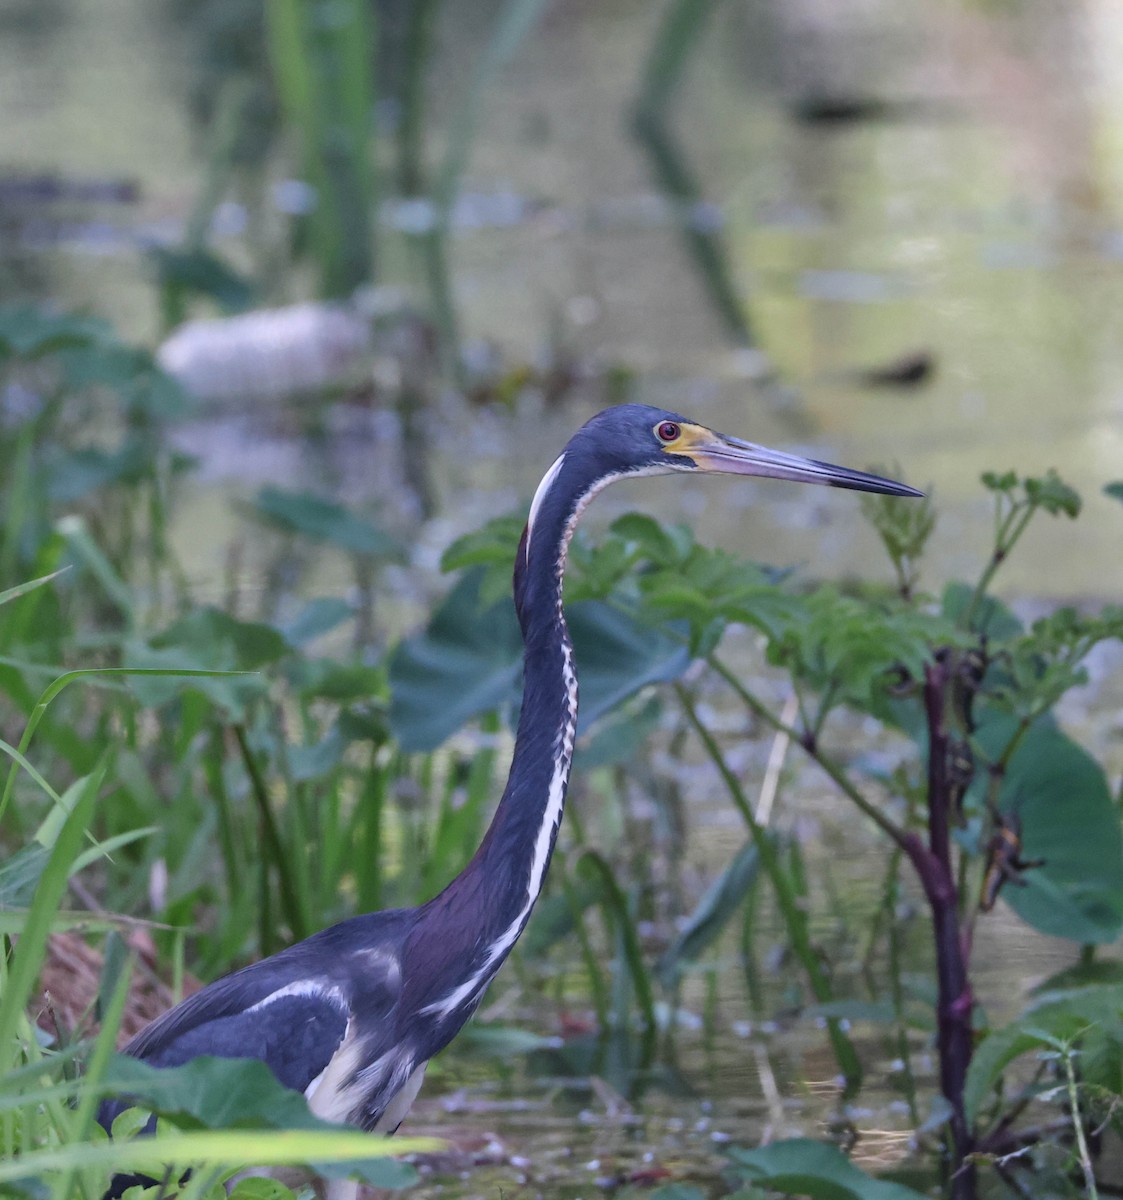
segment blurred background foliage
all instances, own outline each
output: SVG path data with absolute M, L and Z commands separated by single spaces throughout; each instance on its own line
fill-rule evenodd
M 501 788 L 519 694 L 519 640 L 507 592 L 527 497 L 569 430 L 602 405 L 632 399 L 667 405 L 731 432 L 859 466 L 881 459 L 935 496 L 923 505 L 873 502 L 776 486 L 639 485 L 601 500 L 575 547 L 567 595 L 583 684 L 578 775 L 549 890 L 479 1023 L 435 1068 L 429 1090 L 453 1109 L 465 1085 L 500 1136 L 484 1153 L 424 1100 L 414 1124 L 453 1133 L 452 1159 L 421 1161 L 443 1179 L 488 1154 L 462 1194 L 531 1178 L 544 1195 L 575 1193 L 574 1139 L 605 1192 L 687 1198 L 761 1188 L 817 1195 L 1078 1193 L 1118 1179 L 1123 897 L 1119 507 L 1123 356 L 1119 350 L 1123 24 L 1110 4 L 884 4 L 379 0 L 108 0 L 96 9 L 57 0 L 0 13 L 0 418 L 0 745 L 12 764 L 0 802 L 0 914 L 9 951 L 0 1002 L 6 1082 L 0 1131 L 47 1195 L 98 1194 L 111 1167 L 143 1153 L 122 1130 L 108 1149 L 91 1123 L 94 1088 L 127 1078 L 112 1046 L 191 987 L 354 912 L 427 899 L 469 858 Z M 230 1079 L 202 1071 L 176 1086 L 127 1077 L 176 1138 L 221 1123 Z M 243 1082 L 265 1157 L 283 1103 L 252 1077 Z M 176 1161 L 230 1161 L 205 1140 L 170 1146 Z M 949 1020 L 946 989 L 959 970 L 975 1001 Z M 388 1186 L 406 1178 L 383 1160 L 365 1175 Z

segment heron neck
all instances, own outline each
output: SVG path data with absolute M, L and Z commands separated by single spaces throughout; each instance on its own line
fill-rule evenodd
M 519 617 L 524 639 L 524 688 L 512 762 L 503 795 L 477 856 L 487 862 L 489 877 L 503 880 L 511 912 L 529 911 L 541 889 L 561 819 L 570 773 L 577 719 L 577 680 L 562 600 L 563 576 L 569 542 L 579 505 L 551 507 L 538 515 L 528 547 L 520 546 L 521 561 L 515 575 Z
M 570 641 L 562 608 L 562 580 L 570 535 L 581 509 L 598 487 L 563 478 L 564 455 L 548 474 L 536 497 L 515 570 L 515 599 L 524 640 L 524 692 L 511 768 L 497 811 L 471 863 L 447 888 L 421 909 L 416 933 L 431 959 L 426 977 L 423 1012 L 435 1016 L 446 1039 L 467 1018 L 524 928 L 543 885 L 563 811 L 576 732 L 577 686 Z

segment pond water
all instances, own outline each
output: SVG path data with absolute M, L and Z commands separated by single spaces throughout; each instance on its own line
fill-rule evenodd
M 1123 462 L 1123 353 L 1118 335 L 1123 285 L 1123 14 L 1112 1 L 924 4 L 921 0 L 718 5 L 699 43 L 675 110 L 674 127 L 726 241 L 730 273 L 779 384 L 753 384 L 757 360 L 730 349 L 652 184 L 647 162 L 627 131 L 625 113 L 655 28 L 659 7 L 605 0 L 554 5 L 490 94 L 465 186 L 474 197 L 453 241 L 456 293 L 467 337 L 493 340 L 513 362 L 533 360 L 553 337 L 584 358 L 622 364 L 635 373 L 637 398 L 671 405 L 754 440 L 800 445 L 835 461 L 897 463 L 908 480 L 934 490 L 943 513 L 933 550 L 940 574 L 971 573 L 987 541 L 989 507 L 975 480 L 984 468 L 1057 469 L 1085 492 L 1089 508 L 1074 537 L 1065 523 L 1042 524 L 1002 582 L 1011 593 L 1058 597 L 1117 595 L 1123 586 L 1118 507 L 1099 493 Z M 195 196 L 203 151 L 190 127 L 186 101 L 195 68 L 170 6 L 116 0 L 92 6 L 59 1 L 6 4 L 0 52 L 0 168 L 139 184 L 139 205 L 43 211 L 8 256 L 60 298 L 108 313 L 132 335 L 154 338 L 157 319 L 141 245 L 174 237 Z M 711 489 L 689 500 L 641 484 L 624 501 L 695 520 L 707 536 L 776 560 L 810 561 L 825 575 L 873 561 L 870 541 L 851 531 L 853 507 L 794 489 Z M 445 496 L 502 484 L 504 500 L 525 496 L 584 406 L 581 394 L 568 409 L 481 420 L 487 435 L 463 453 L 465 413 L 445 413 L 434 431 Z M 496 4 L 471 4 L 444 13 L 433 83 L 438 118 L 456 106 Z M 932 377 L 922 388 L 859 388 L 854 373 L 916 354 L 931 356 Z M 866 120 L 808 121 L 809 103 L 822 96 L 869 102 Z M 276 461 L 260 451 L 249 464 L 268 474 Z M 400 261 L 388 234 L 391 270 Z
M 1123 511 L 1100 490 L 1123 475 L 1123 13 L 1115 0 L 926 3 L 918 0 L 745 0 L 713 11 L 674 109 L 674 127 L 709 205 L 696 216 L 721 233 L 760 353 L 730 346 L 625 121 L 661 6 L 614 0 L 556 2 L 490 93 L 452 246 L 457 304 L 470 347 L 495 346 L 510 363 L 538 361 L 553 345 L 584 362 L 626 367 L 637 399 L 682 410 L 725 431 L 857 466 L 879 462 L 937 496 L 932 580 L 976 574 L 990 535 L 990 507 L 976 480 L 983 469 L 1059 470 L 1088 500 L 1079 525 L 1041 520 L 1000 580 L 1011 598 L 1114 600 L 1123 592 Z M 28 289 L 108 315 L 130 336 L 154 342 L 159 326 L 144 246 L 176 240 L 196 195 L 203 156 L 186 109 L 195 70 L 172 8 L 145 0 L 7 0 L 0 18 L 0 173 L 137 183 L 138 203 L 83 199 L 13 211 L 0 186 L 0 300 Z M 733 965 L 717 981 L 710 1037 L 683 1038 L 680 1095 L 654 1087 L 641 1102 L 562 1080 L 557 1063 L 514 1058 L 498 1086 L 491 1068 L 466 1089 L 474 1058 L 453 1054 L 418 1103 L 416 1125 L 447 1132 L 464 1153 L 441 1164 L 453 1177 L 479 1158 L 464 1192 L 436 1182 L 431 1194 L 597 1195 L 634 1173 L 713 1178 L 724 1143 L 819 1126 L 835 1108 L 823 1038 L 804 1024 L 748 1031 L 739 972 Z M 376 412 L 339 409 L 313 458 L 292 437 L 299 420 L 280 405 L 212 414 L 180 435 L 202 462 L 175 531 L 181 553 L 202 593 L 220 590 L 231 500 L 277 480 L 317 485 L 324 465 L 347 498 L 360 501 L 396 479 L 396 441 Z M 674 487 L 641 481 L 599 500 L 594 523 L 632 506 L 696 525 L 703 540 L 828 576 L 885 570 L 850 497 L 824 491 L 728 482 Z M 443 400 L 429 424 L 443 509 L 417 540 L 418 563 L 430 566 L 451 536 L 525 500 L 571 428 L 597 404 L 596 389 L 578 387 L 566 405 L 483 412 Z M 879 844 L 802 768 L 785 789 L 812 843 L 833 846 L 817 912 L 869 900 L 869 863 Z M 1070 961 L 1072 949 L 1033 935 L 1001 908 L 981 929 L 979 994 L 1002 1016 L 1029 982 Z M 445 5 L 432 81 L 438 125 L 456 106 L 497 4 Z M 873 1154 L 892 1159 L 909 1121 L 885 1067 L 855 1114 Z M 707 805 L 691 850 L 704 863 L 725 862 L 742 837 L 721 804 Z M 862 374 L 908 356 L 931 367 L 914 387 L 866 386 Z M 388 226 L 387 282 L 415 288 Z M 1094 703 L 1077 697 L 1070 714 L 1106 739 Z M 854 101 L 859 111 L 824 119 L 823 98 Z M 328 564 L 322 586 L 347 586 L 344 566 Z M 1119 697 L 1110 662 L 1101 672 L 1102 695 Z

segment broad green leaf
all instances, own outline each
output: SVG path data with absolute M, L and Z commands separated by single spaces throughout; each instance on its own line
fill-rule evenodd
M 160 1115 L 174 1116 L 177 1124 L 185 1128 L 238 1129 L 334 1132 L 340 1128 L 312 1115 L 302 1094 L 282 1085 L 263 1062 L 253 1059 L 232 1059 L 204 1056 L 174 1068 L 156 1068 L 125 1055 L 114 1056 L 104 1083 L 114 1094 L 127 1096 L 141 1106 Z M 396 1186 L 412 1178 L 410 1170 L 391 1163 L 378 1165 L 379 1186 Z M 386 1149 L 397 1152 L 393 1142 Z
M 1044 859 L 1043 865 L 1024 872 L 1024 887 L 1007 882 L 1000 894 L 1021 918 L 1040 932 L 1083 943 L 1113 941 L 1123 927 L 1123 841 L 1118 814 L 1101 765 L 1046 718 L 1031 728 L 1012 757 L 1005 774 L 1000 799 L 1002 811 L 1014 814 L 1021 825 L 1022 857 L 1027 860 Z M 1013 735 L 1016 725 L 1014 719 L 996 714 L 978 730 L 978 740 L 989 756 L 997 757 Z
M 526 520 L 524 515 L 509 514 L 492 520 L 479 529 L 457 539 L 444 553 L 441 560 L 441 571 L 451 572 L 479 565 L 501 565 L 509 576 L 512 569 L 516 552 Z
M 1083 503 L 1078 492 L 1060 478 L 1055 470 L 1050 469 L 1044 477 L 1029 477 L 1024 480 L 1026 496 L 1031 503 L 1039 506 L 1050 515 L 1065 515 L 1071 519 L 1077 518 Z
M 370 666 L 358 661 L 341 661 L 333 659 L 314 659 L 298 657 L 285 664 L 285 677 L 306 698 L 318 697 L 343 702 L 362 700 L 384 700 L 386 696 L 385 666 Z
M 1106 485 L 1103 490 L 1105 495 L 1109 497 L 1123 502 L 1123 480 L 1110 483 Z
M 647 741 L 659 726 L 664 707 L 657 696 L 650 696 L 635 704 L 621 706 L 598 721 L 594 729 L 577 743 L 575 761 L 581 772 L 622 762 L 632 757 Z
M 202 620 L 182 645 L 173 644 L 163 647 L 133 639 L 125 644 L 124 654 L 134 668 L 129 681 L 130 690 L 144 706 L 156 708 L 173 701 L 187 701 L 190 696 L 201 696 L 236 717 L 242 717 L 247 705 L 267 691 L 268 683 L 262 675 L 235 666 L 210 668 L 216 663 L 238 664 L 239 659 L 254 661 L 268 650 L 270 636 L 287 653 L 287 647 L 278 633 L 267 626 L 253 626 L 240 650 L 232 641 L 219 638 L 209 645 L 196 639 L 208 622 Z M 215 628 L 232 619 L 220 613 Z
M 1004 640 L 1022 634 L 1024 628 L 1021 622 L 1002 601 L 988 594 L 979 601 L 972 618 L 972 629 L 986 634 L 989 639 Z M 951 582 L 946 587 L 942 598 L 941 607 L 943 615 L 952 622 L 958 623 L 967 610 L 974 594 L 974 588 L 962 582 Z
M 690 665 L 691 656 L 679 628 L 679 637 L 670 636 L 602 602 L 588 601 L 570 605 L 567 616 L 574 644 L 575 659 L 580 679 L 580 730 L 584 731 L 646 685 L 678 679 Z
M 251 1176 L 240 1179 L 229 1193 L 230 1200 L 295 1200 L 295 1193 L 283 1183 L 275 1179 L 258 1176 Z
M 312 1115 L 302 1094 L 281 1084 L 266 1064 L 258 1060 L 200 1056 L 181 1066 L 158 1068 L 128 1055 L 118 1054 L 110 1062 L 103 1084 L 107 1095 L 125 1097 L 130 1103 L 161 1115 L 174 1116 L 180 1128 L 326 1129 L 332 1126 Z
M 27 359 L 35 359 L 68 347 L 87 345 L 108 335 L 108 327 L 101 321 L 91 318 L 62 314 L 55 314 L 29 306 L 0 308 L 0 354 Z
M 465 575 L 434 615 L 426 631 L 399 644 L 390 661 L 391 726 L 404 750 L 432 750 L 473 717 L 503 707 L 518 709 L 523 645 L 510 600 L 486 606 L 480 597 L 485 568 L 477 567 Z M 567 614 L 574 643 L 581 693 L 581 728 L 585 728 L 647 684 L 677 677 L 689 663 L 689 653 L 680 641 L 648 627 L 596 600 L 569 605 Z
M 159 650 L 175 649 L 185 651 L 185 657 L 197 658 L 199 666 L 211 669 L 252 671 L 277 661 L 287 653 L 287 647 L 283 635 L 269 625 L 240 621 L 219 609 L 211 607 L 199 607 L 150 639 L 152 646 Z
M 665 987 L 672 987 L 681 975 L 716 941 L 734 914 L 739 911 L 744 899 L 755 883 L 759 870 L 759 855 L 751 840 L 744 845 L 719 877 L 706 891 L 674 941 L 660 958 L 656 969 Z
M 475 568 L 464 575 L 435 612 L 424 632 L 401 642 L 390 659 L 391 730 L 406 751 L 433 750 L 471 719 L 517 700 L 521 663 L 521 638 L 510 599 L 485 608 L 479 603 L 483 568 Z
M 48 492 L 51 498 L 60 504 L 72 504 L 100 488 L 116 484 L 136 484 L 152 469 L 153 461 L 151 451 L 139 437 L 129 437 L 116 450 L 110 451 L 95 447 L 86 447 L 50 456 L 45 464 L 48 475 Z
M 208 297 L 214 300 L 225 314 L 244 312 L 253 304 L 255 297 L 252 284 L 211 251 L 199 249 L 179 250 L 156 245 L 150 252 L 155 261 L 161 285 Z
M 278 628 L 290 645 L 301 648 L 350 619 L 355 614 L 352 605 L 337 597 L 320 597 L 312 600 L 292 619 Z
M 288 747 L 287 754 L 293 779 L 298 782 L 304 782 L 323 777 L 337 768 L 342 761 L 347 745 L 346 741 L 337 729 L 332 729 L 320 742 L 310 745 Z
M 370 522 L 353 514 L 341 505 L 305 492 L 292 492 L 273 487 L 265 487 L 257 496 L 255 506 L 258 513 L 279 526 L 315 541 L 333 545 L 348 552 L 382 558 L 398 556 L 400 549 L 397 542 Z
M 612 534 L 638 546 L 646 559 L 656 566 L 675 566 L 686 558 L 694 544 L 692 531 L 684 526 L 666 527 L 648 514 L 630 512 L 616 519 L 610 528 Z
M 1016 1020 L 987 1036 L 974 1052 L 965 1083 L 964 1100 L 969 1120 L 973 1120 L 1005 1069 L 1017 1058 L 1028 1053 L 1053 1048 L 1055 1043 L 1091 1042 L 1093 1051 L 1089 1058 L 1094 1059 L 1096 1044 L 1116 1046 L 1114 1070 L 1117 1075 L 1123 1056 L 1118 1047 L 1123 1040 L 1123 986 L 1114 985 L 1084 987 L 1067 993 L 1054 993 L 1041 997 Z
M 729 1153 L 733 1169 L 741 1180 L 784 1194 L 810 1197 L 814 1200 L 922 1200 L 922 1194 L 900 1184 L 873 1178 L 860 1170 L 836 1147 L 806 1139 L 798 1138 L 773 1143 L 750 1151 L 735 1148 Z
M 1050 992 L 1075 989 L 1091 985 L 1123 985 L 1123 962 L 1116 960 L 1096 959 L 1089 962 L 1079 962 L 1054 974 L 1035 987 L 1032 992 L 1037 996 Z

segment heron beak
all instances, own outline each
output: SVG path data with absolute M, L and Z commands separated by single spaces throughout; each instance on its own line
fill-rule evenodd
M 671 452 L 689 457 L 703 470 L 724 473 L 783 479 L 895 496 L 920 497 L 923 493 L 904 484 L 879 476 L 779 451 L 706 430 L 700 430 L 689 446 L 675 447 Z

